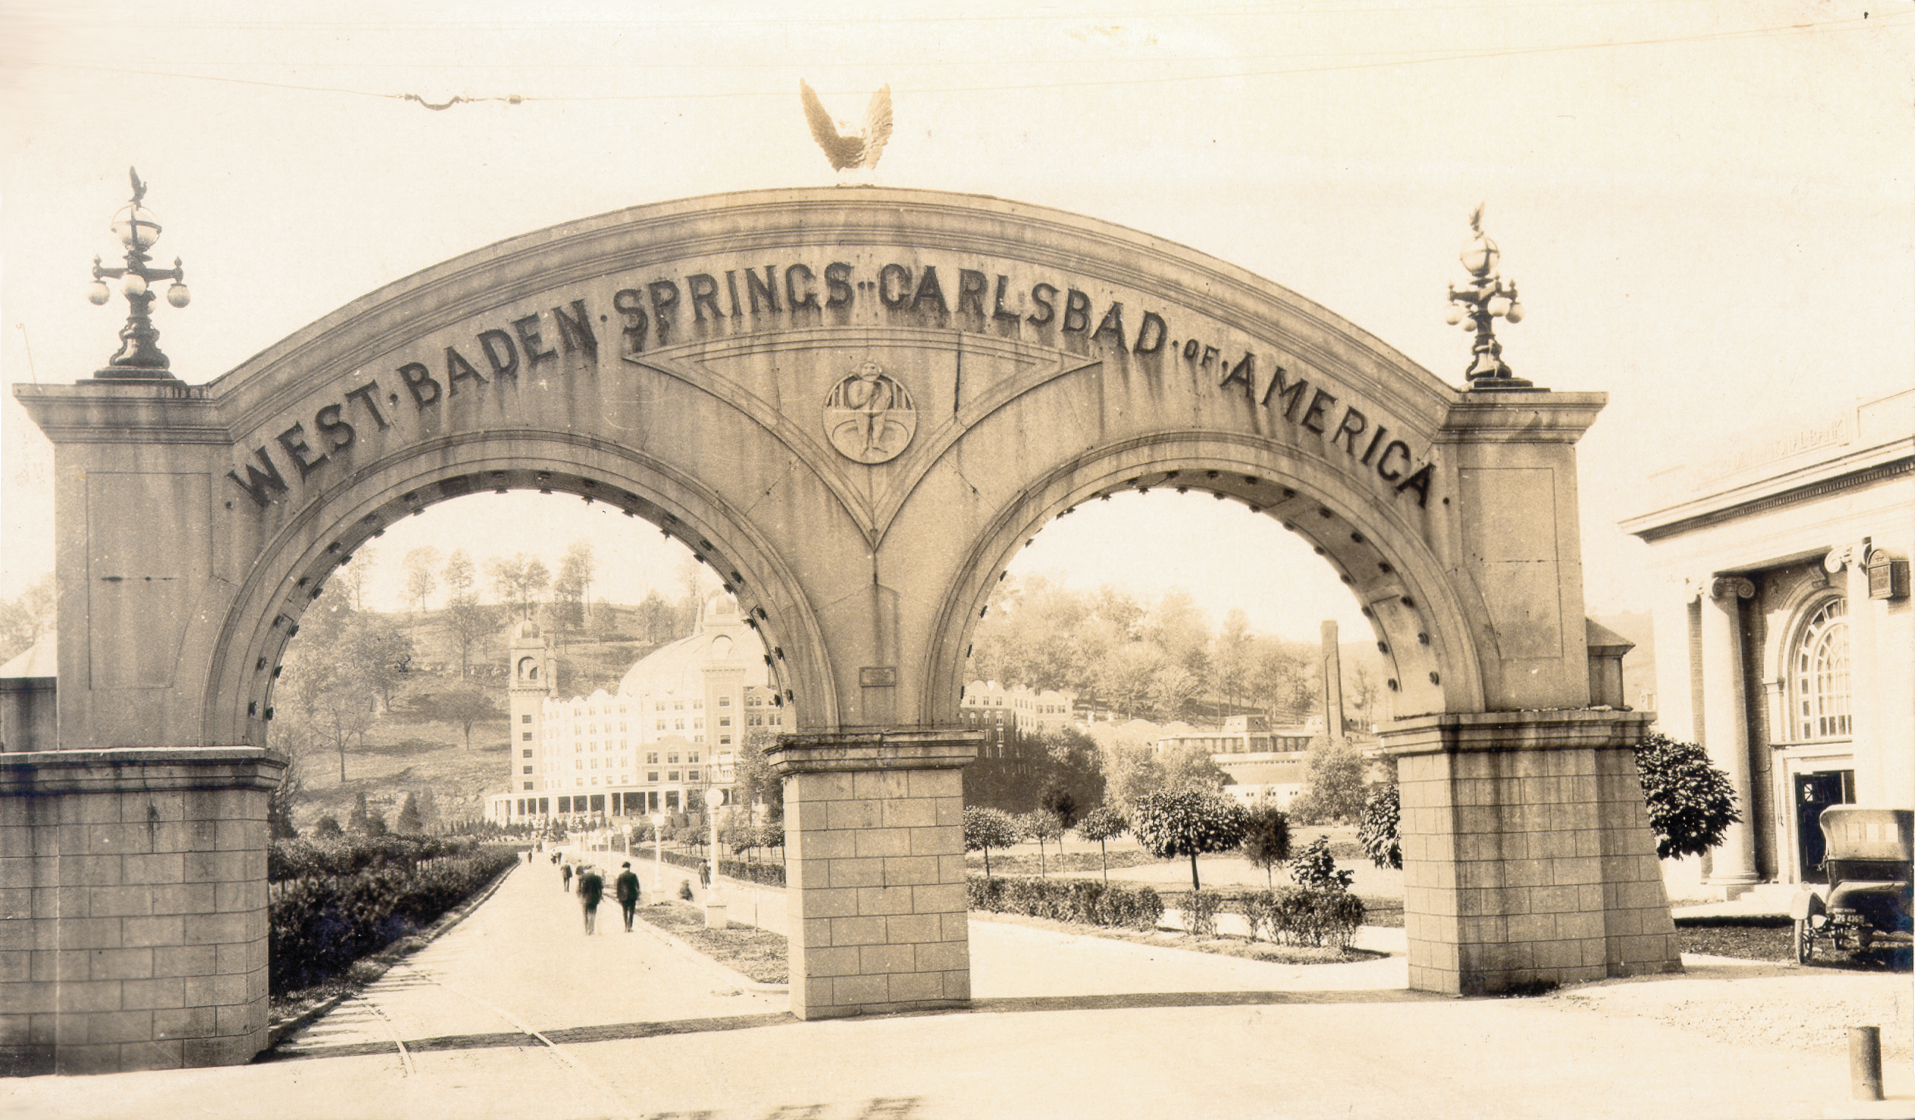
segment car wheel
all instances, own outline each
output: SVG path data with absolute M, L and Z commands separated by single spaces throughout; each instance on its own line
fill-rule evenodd
M 1813 955 L 1813 934 L 1808 922 L 1804 920 L 1798 920 L 1793 923 L 1793 945 L 1796 962 L 1804 965 L 1809 963 Z

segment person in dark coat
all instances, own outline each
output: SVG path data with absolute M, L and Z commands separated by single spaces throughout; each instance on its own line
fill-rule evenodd
M 630 862 L 625 862 L 619 875 L 615 881 L 615 895 L 622 909 L 625 931 L 632 932 L 635 908 L 640 898 L 639 878 L 632 872 Z
M 596 910 L 604 894 L 604 884 L 601 874 L 595 866 L 587 864 L 580 869 L 577 891 L 583 911 L 584 930 L 587 935 L 594 934 Z
M 573 875 L 573 869 L 570 863 L 566 862 L 561 866 L 562 880 L 562 890 L 570 891 L 571 887 L 571 882 Z

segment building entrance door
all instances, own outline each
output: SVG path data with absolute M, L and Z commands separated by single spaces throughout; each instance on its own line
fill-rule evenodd
M 1800 875 L 1802 882 L 1827 882 L 1826 874 L 1821 867 L 1825 853 L 1825 843 L 1819 824 L 1820 813 L 1829 805 L 1847 803 L 1852 799 L 1853 771 L 1832 771 L 1799 774 L 1794 782 Z

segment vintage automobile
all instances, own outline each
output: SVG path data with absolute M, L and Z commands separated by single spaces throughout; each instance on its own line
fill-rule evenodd
M 1796 962 L 1807 964 L 1818 950 L 1860 953 L 1889 942 L 1911 943 L 1911 864 L 1915 839 L 1915 811 L 1832 805 L 1823 810 L 1818 821 L 1825 841 L 1826 884 L 1809 884 L 1790 902 Z

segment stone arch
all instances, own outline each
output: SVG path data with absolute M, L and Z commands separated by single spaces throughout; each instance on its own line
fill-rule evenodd
M 1628 750 L 1647 716 L 1590 709 L 1573 446 L 1604 404 L 1600 393 L 1458 390 L 1339 316 L 1265 279 L 1178 245 L 1090 218 L 990 198 L 874 187 L 746 192 L 636 207 L 512 238 L 404 278 L 345 306 L 204 386 L 161 380 L 18 386 L 15 393 L 55 444 L 61 616 L 58 706 L 62 745 L 113 754 L 72 795 L 124 800 L 70 819 L 141 821 L 160 769 L 206 767 L 204 782 L 233 791 L 257 862 L 233 861 L 259 931 L 234 966 L 264 958 L 264 794 L 277 761 L 235 743 L 260 743 L 274 666 L 304 606 L 343 557 L 394 518 L 479 489 L 534 488 L 604 501 L 663 528 L 713 564 L 768 639 L 799 722 L 772 757 L 787 784 L 794 1010 L 808 1016 L 944 1006 L 969 999 L 959 775 L 977 740 L 955 721 L 965 642 L 990 580 L 1035 525 L 1115 487 L 1188 485 L 1290 520 L 1350 580 L 1397 664 L 1396 722 L 1384 737 L 1400 763 L 1412 985 L 1471 992 L 1672 967 L 1673 936 Z M 242 1029 L 208 1061 L 244 1060 L 264 1031 L 263 969 L 252 969 Z M 31 778 L 8 789 L 39 796 L 68 780 Z
M 1387 685 L 1391 711 L 1399 716 L 1482 710 L 1481 677 L 1469 618 L 1482 616 L 1482 607 L 1445 578 L 1440 561 L 1412 535 L 1391 524 L 1350 487 L 1299 477 L 1296 467 L 1253 442 L 1215 433 L 1190 433 L 1095 449 L 1023 490 L 974 543 L 972 556 L 948 593 L 935 632 L 927 695 L 938 699 L 937 718 L 954 722 L 970 636 L 1006 563 L 1044 524 L 1085 504 L 1124 490 L 1173 488 L 1237 502 L 1303 536 L 1340 575 L 1358 601 L 1393 669 Z
M 482 438 L 464 438 L 454 446 L 435 441 L 369 465 L 337 487 L 313 497 L 261 553 L 215 633 L 203 639 L 213 650 L 205 703 L 205 741 L 262 743 L 276 669 L 306 604 L 317 598 L 325 579 L 359 547 L 396 520 L 472 493 L 532 489 L 605 503 L 680 540 L 748 605 L 772 602 L 780 609 L 750 619 L 765 637 L 779 691 L 818 697 L 824 722 L 831 719 L 832 695 L 820 631 L 788 566 L 766 547 L 763 534 L 694 479 L 680 478 L 624 448 L 588 445 L 561 433 L 516 433 L 503 451 Z

